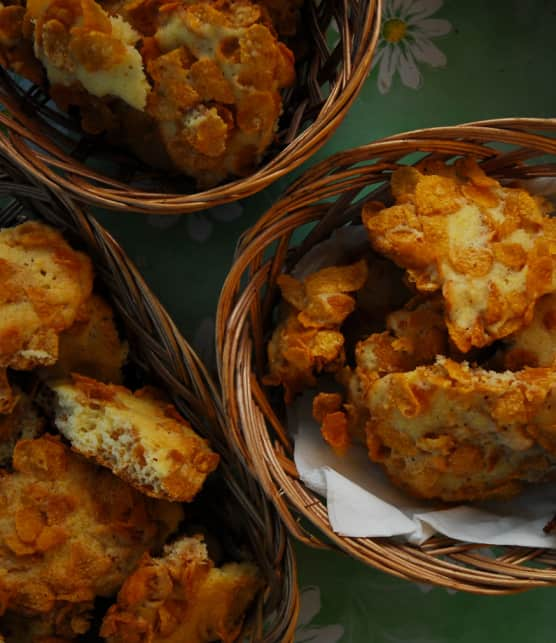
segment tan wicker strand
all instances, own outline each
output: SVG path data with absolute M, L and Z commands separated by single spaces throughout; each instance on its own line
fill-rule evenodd
M 556 119 L 515 119 L 483 121 L 466 125 L 407 132 L 334 155 L 314 166 L 293 183 L 280 200 L 261 217 L 254 227 L 243 234 L 236 250 L 235 259 L 222 290 L 217 315 L 217 348 L 220 378 L 226 411 L 231 424 L 237 452 L 242 454 L 270 497 L 293 535 L 308 545 L 338 548 L 365 563 L 399 577 L 485 595 L 508 594 L 556 584 L 556 551 L 514 547 L 497 548 L 494 554 L 485 551 L 484 546 L 456 541 L 445 536 L 435 536 L 421 546 L 405 545 L 390 539 L 342 537 L 332 531 L 323 499 L 308 489 L 298 477 L 280 393 L 261 384 L 266 362 L 265 345 L 272 331 L 274 309 L 277 302 L 276 278 L 282 271 L 289 270 L 301 256 L 341 226 L 359 222 L 362 203 L 384 195 L 392 170 L 421 156 L 448 159 L 464 155 L 474 155 L 490 173 L 499 178 L 522 179 L 556 176 L 556 164 L 546 155 L 556 155 Z M 309 224 L 314 225 L 299 243 L 301 230 Z
M 119 245 L 93 217 L 78 207 L 57 188 L 53 191 L 35 182 L 33 176 L 23 171 L 0 153 L 0 226 L 12 226 L 28 217 L 38 218 L 63 231 L 70 241 L 87 252 L 93 259 L 98 279 L 112 303 L 126 331 L 137 372 L 158 383 L 169 393 L 180 411 L 200 433 L 208 437 L 222 458 L 218 483 L 220 507 L 209 508 L 220 528 L 218 534 L 234 539 L 234 547 L 242 546 L 258 564 L 264 573 L 267 584 L 253 609 L 243 634 L 252 642 L 278 643 L 293 641 L 299 606 L 295 557 L 285 529 L 274 507 L 267 499 L 259 485 L 229 445 L 230 438 L 224 410 L 216 387 L 202 362 L 180 334 L 177 328 Z
M 168 173 L 145 167 L 127 151 L 110 147 L 97 138 L 84 136 L 75 120 L 57 111 L 39 87 L 25 88 L 15 76 L 0 68 L 0 104 L 6 109 L 0 116 L 0 150 L 38 181 L 51 187 L 58 186 L 80 201 L 110 209 L 148 214 L 183 214 L 242 199 L 261 190 L 310 158 L 331 136 L 342 121 L 366 80 L 380 32 L 382 0 L 305 0 L 303 23 L 308 32 L 303 36 L 311 56 L 298 62 L 296 87 L 285 94 L 284 111 L 276 138 L 255 174 L 200 192 L 184 177 L 168 177 Z M 337 25 L 338 41 L 331 49 L 326 40 L 333 20 Z

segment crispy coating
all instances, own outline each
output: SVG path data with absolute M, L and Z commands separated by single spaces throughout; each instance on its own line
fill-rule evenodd
M 389 373 L 404 372 L 435 361 L 436 356 L 446 354 L 449 348 L 448 335 L 443 315 L 443 304 L 439 297 L 417 297 L 404 308 L 388 315 L 386 319 L 386 331 L 372 334 L 357 344 L 355 351 L 356 366 L 353 370 L 347 367 L 338 374 L 338 379 L 345 388 L 346 394 L 345 404 L 333 404 L 327 394 L 320 393 L 313 402 L 313 416 L 321 425 L 321 431 L 324 438 L 337 453 L 344 454 L 352 440 L 361 443 L 365 443 L 365 426 L 369 419 L 369 412 L 366 401 L 371 386 L 381 377 Z M 329 413 L 325 412 L 326 404 L 330 404 Z
M 490 365 L 496 370 L 506 370 L 517 371 L 527 366 L 532 367 L 556 367 L 556 294 L 548 294 L 538 300 L 535 305 L 533 317 L 530 324 L 511 335 L 504 340 L 504 347 L 497 352 Z
M 80 631 L 87 631 L 89 628 L 91 605 L 86 603 L 76 605 L 68 604 L 60 608 L 55 609 L 40 617 L 30 617 L 12 612 L 6 613 L 0 620 L 0 626 L 4 633 L 7 643 L 68 643 L 76 640 L 76 633 Z
M 355 307 L 355 299 L 350 293 L 354 293 L 362 287 L 367 277 L 367 267 L 364 259 L 348 266 L 324 268 L 300 281 L 288 275 L 281 275 L 277 281 L 284 299 L 291 306 L 287 316 L 277 327 L 268 346 L 269 375 L 265 377 L 265 383 L 271 385 L 283 385 L 285 401 L 290 404 L 296 394 L 316 383 L 315 376 L 322 372 L 337 372 L 345 363 L 344 338 L 339 328 Z
M 15 369 L 28 370 L 41 365 L 49 365 L 55 362 L 58 356 L 58 335 L 72 325 L 82 304 L 91 295 L 93 276 L 91 260 L 83 254 L 72 249 L 58 232 L 40 223 L 28 222 L 13 228 L 0 230 L 0 280 L 2 287 L 0 294 L 0 368 L 10 367 Z
M 554 412 L 556 397 L 556 372 L 550 369 L 526 369 L 518 373 L 499 373 L 472 368 L 445 358 L 439 358 L 436 364 L 417 368 L 407 373 L 394 373 L 377 380 L 368 391 L 366 400 L 371 419 L 366 425 L 368 451 L 371 459 L 382 464 L 393 482 L 415 496 L 450 501 L 474 501 L 496 496 L 508 497 L 518 492 L 525 482 L 537 482 L 554 476 L 556 461 L 539 446 L 540 437 L 554 425 Z
M 152 388 L 145 388 L 133 393 L 122 386 L 108 385 L 74 374 L 71 380 L 63 380 L 50 385 L 55 394 L 54 421 L 58 429 L 71 443 L 74 450 L 106 467 L 138 489 L 149 496 L 176 501 L 190 502 L 200 490 L 206 478 L 218 466 L 219 456 L 210 449 L 208 442 L 197 435 L 191 427 L 163 397 L 160 392 Z
M 145 552 L 160 547 L 170 533 L 175 530 L 183 515 L 180 505 L 147 499 L 105 469 L 98 468 L 72 452 L 55 437 L 45 436 L 35 440 L 21 440 L 16 446 L 13 459 L 14 474 L 4 474 L 0 479 L 0 591 L 5 597 L 3 608 L 23 616 L 56 622 L 56 635 L 64 637 L 82 633 L 88 629 L 88 612 L 96 595 L 110 597 L 115 593 Z
M 8 4 L 0 3 L 0 65 L 10 69 L 39 85 L 44 82 L 44 71 L 40 63 L 34 55 L 32 42 L 24 37 L 24 20 L 26 11 L 24 7 L 16 3 Z
M 27 0 L 26 19 L 34 24 L 33 36 L 35 54 L 44 66 L 51 86 L 72 86 L 83 87 L 92 96 L 101 98 L 107 96 L 117 97 L 135 109 L 145 109 L 149 87 L 143 67 L 141 56 L 135 47 L 140 35 L 118 16 L 110 16 L 95 0 Z
M 113 311 L 107 302 L 98 295 L 92 295 L 78 311 L 77 318 L 73 325 L 59 336 L 59 354 L 57 362 L 52 366 L 41 370 L 41 376 L 51 378 L 60 378 L 67 377 L 73 372 L 91 377 L 99 381 L 117 384 L 122 383 L 122 369 L 128 354 L 128 344 L 121 340 L 114 321 Z
M 44 431 L 45 425 L 45 420 L 40 414 L 38 409 L 28 395 L 22 392 L 17 392 L 15 405 L 11 413 L 0 417 L 0 467 L 5 467 L 10 464 L 16 443 L 21 439 L 32 439 L 37 437 Z
M 407 270 L 408 277 L 420 292 L 441 291 L 445 301 L 446 319 L 451 338 L 460 351 L 467 352 L 473 347 L 485 346 L 518 330 L 531 322 L 535 300 L 556 289 L 556 272 L 554 268 L 556 249 L 556 223 L 547 216 L 549 208 L 546 201 L 528 194 L 525 190 L 502 187 L 497 181 L 486 176 L 474 161 L 466 159 L 449 168 L 438 163 L 420 168 L 406 167 L 393 172 L 391 188 L 397 204 L 387 209 L 375 203 L 366 206 L 363 216 L 373 247 Z
M 148 97 L 147 113 L 156 121 L 165 150 L 176 168 L 195 178 L 199 186 L 205 187 L 216 184 L 229 176 L 242 176 L 252 171 L 273 139 L 282 107 L 279 90 L 294 83 L 293 56 L 287 47 L 278 41 L 264 21 L 259 7 L 245 0 L 216 0 L 212 2 L 167 5 L 159 10 L 159 27 L 151 40 L 146 39 L 143 51 L 146 67 L 153 87 Z
M 208 557 L 205 545 L 199 537 L 181 539 L 172 545 L 165 548 L 164 557 L 158 559 L 145 555 L 137 568 L 120 590 L 117 603 L 110 608 L 103 622 L 100 634 L 110 643 L 183 643 L 203 643 L 213 641 L 233 642 L 239 633 L 247 608 L 262 585 L 261 579 L 255 566 L 250 563 L 229 563 L 217 569 Z

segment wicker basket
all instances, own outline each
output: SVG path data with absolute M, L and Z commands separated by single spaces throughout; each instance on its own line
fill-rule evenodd
M 42 90 L 0 69 L 0 102 L 7 111 L 0 114 L 0 122 L 5 126 L 0 133 L 0 147 L 4 153 L 41 182 L 62 187 L 79 200 L 111 209 L 164 214 L 188 213 L 244 198 L 261 190 L 305 161 L 325 143 L 341 122 L 362 86 L 369 71 L 380 28 L 381 0 L 307 0 L 304 7 L 303 23 L 307 30 L 305 41 L 309 56 L 299 58 L 296 86 L 284 95 L 284 110 L 275 144 L 269 150 L 259 170 L 250 176 L 199 193 L 184 176 L 169 178 L 167 172 L 146 167 L 124 150 L 111 148 L 80 131 L 78 123 L 55 109 Z M 333 20 L 338 30 L 337 42 L 333 48 L 328 47 L 326 35 Z
M 494 177 L 519 178 L 556 176 L 556 164 L 547 162 L 545 155 L 556 153 L 556 119 L 516 119 L 477 123 L 464 126 L 415 131 L 340 153 L 316 165 L 291 186 L 284 196 L 240 240 L 235 261 L 221 293 L 217 321 L 217 340 L 220 374 L 225 404 L 237 449 L 248 462 L 279 510 L 291 533 L 308 545 L 337 547 L 367 564 L 400 577 L 481 594 L 511 593 L 556 583 L 556 552 L 513 547 L 498 549 L 496 558 L 486 557 L 479 546 L 437 536 L 420 546 L 400 544 L 389 539 L 341 537 L 331 530 L 325 503 L 298 479 L 280 395 L 264 387 L 260 379 L 266 368 L 265 345 L 272 328 L 272 313 L 277 300 L 276 278 L 284 270 L 291 270 L 299 257 L 338 228 L 360 220 L 361 205 L 365 200 L 380 199 L 392 171 L 398 166 L 429 154 L 448 159 L 458 155 L 473 155 Z M 309 234 L 301 227 L 316 222 Z M 294 239 L 305 238 L 298 246 Z
M 218 472 L 211 476 L 211 490 L 203 490 L 202 521 L 217 534 L 228 554 L 233 557 L 241 547 L 260 566 L 267 582 L 249 616 L 243 633 L 251 641 L 274 643 L 292 640 L 298 611 L 295 558 L 286 531 L 273 506 L 268 501 L 260 487 L 228 445 L 227 428 L 218 395 L 203 365 L 187 343 L 119 245 L 95 219 L 63 197 L 54 195 L 0 155 L 0 190 L 3 195 L 0 213 L 0 227 L 15 225 L 30 216 L 41 220 L 63 231 L 72 244 L 88 253 L 94 261 L 97 278 L 123 324 L 130 344 L 133 361 L 131 376 L 139 383 L 154 382 L 168 392 L 179 410 L 201 434 L 210 439 L 213 448 L 220 453 L 221 461 Z M 198 516 L 195 502 L 188 509 L 191 520 Z

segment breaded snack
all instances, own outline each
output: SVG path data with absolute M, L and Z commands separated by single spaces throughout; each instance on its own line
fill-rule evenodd
M 177 527 L 183 515 L 180 505 L 145 498 L 107 470 L 97 467 L 70 451 L 57 437 L 45 436 L 35 440 L 21 440 L 16 446 L 13 459 L 14 473 L 0 476 L 0 595 L 4 594 L 3 609 L 24 616 L 48 621 L 54 617 L 59 636 L 84 633 L 88 627 L 87 613 L 95 596 L 113 596 L 145 552 L 159 547 Z
M 147 112 L 156 123 L 165 149 L 175 168 L 193 177 L 201 187 L 213 185 L 230 176 L 242 176 L 254 170 L 274 137 L 282 107 L 280 90 L 294 83 L 293 55 L 273 34 L 269 25 L 264 24 L 259 7 L 246 0 L 214 0 L 214 1 L 167 5 L 159 10 L 158 19 L 160 25 L 153 37 L 145 39 L 142 52 L 152 85 L 148 98 Z M 135 137 L 131 131 L 130 144 L 134 143 Z M 144 123 L 138 126 L 144 131 Z
M 279 276 L 277 282 L 290 309 L 285 318 L 276 328 L 268 347 L 269 374 L 264 380 L 267 385 L 283 385 L 286 403 L 291 403 L 296 394 L 316 383 L 315 376 L 322 372 L 337 372 L 345 363 L 344 340 L 340 327 L 346 318 L 355 309 L 355 299 L 350 293 L 354 293 L 363 286 L 367 277 L 367 266 L 363 259 L 351 265 L 321 269 L 300 281 L 286 274 Z
M 10 69 L 39 85 L 44 82 L 44 70 L 34 54 L 32 42 L 24 37 L 24 19 L 26 11 L 25 7 L 18 3 L 0 3 L 0 65 Z
M 0 620 L 0 624 L 7 643 L 68 643 L 76 640 L 76 633 L 80 631 L 87 632 L 91 618 L 91 604 L 85 603 L 76 605 L 69 603 L 63 607 L 54 610 L 41 617 L 30 617 L 12 612 L 6 613 Z
M 491 363 L 491 367 L 497 370 L 508 370 L 515 371 L 520 370 L 527 366 L 532 367 L 556 367 L 556 294 L 552 293 L 540 298 L 535 305 L 533 317 L 530 324 L 504 339 L 504 347 L 498 351 Z
M 552 430 L 556 405 L 556 372 L 547 368 L 527 369 L 518 373 L 499 373 L 472 368 L 445 358 L 439 358 L 436 364 L 417 368 L 407 373 L 394 373 L 377 380 L 371 387 L 365 400 L 371 417 L 366 425 L 367 443 L 370 459 L 382 465 L 393 482 L 416 497 L 452 501 L 471 501 L 494 497 L 508 497 L 518 492 L 525 482 L 536 482 L 553 477 L 556 471 L 556 460 L 539 446 L 540 436 Z
M 445 302 L 446 320 L 451 338 L 460 351 L 467 352 L 473 347 L 485 346 L 518 330 L 531 322 L 535 302 L 543 295 L 556 290 L 555 256 L 556 252 L 556 223 L 547 215 L 550 208 L 547 201 L 532 196 L 524 190 L 503 187 L 495 180 L 486 176 L 474 161 L 466 159 L 449 168 L 437 163 L 420 168 L 406 167 L 393 172 L 391 188 L 397 204 L 387 209 L 375 203 L 365 206 L 363 217 L 373 247 L 407 270 L 408 277 L 420 292 L 441 291 Z
M 263 584 L 257 569 L 252 563 L 229 563 L 220 568 L 214 567 L 200 538 L 195 537 L 181 539 L 164 549 L 164 557 L 158 559 L 145 555 L 136 570 L 127 580 L 118 595 L 118 602 L 110 608 L 103 622 L 100 634 L 110 643 L 137 643 L 145 641 L 152 643 L 202 643 L 214 641 L 234 641 L 239 634 L 246 610 Z
M 10 367 L 21 370 L 29 370 L 38 366 L 54 364 L 58 356 L 58 335 L 73 324 L 82 305 L 91 295 L 93 278 L 92 264 L 89 258 L 69 246 L 60 233 L 45 225 L 35 222 L 27 222 L 16 227 L 0 230 L 0 321 L 0 368 Z
M 51 87 L 83 88 L 92 96 L 101 98 L 107 96 L 116 97 L 135 109 L 145 109 L 149 88 L 140 53 L 135 46 L 141 36 L 120 17 L 108 15 L 101 5 L 93 0 L 27 0 L 25 19 L 34 25 L 33 34 L 35 56 L 44 65 Z
M 57 362 L 53 365 L 40 371 L 41 376 L 49 378 L 60 378 L 67 377 L 73 372 L 94 378 L 99 381 L 117 384 L 122 383 L 122 369 L 128 354 L 128 346 L 126 342 L 121 340 L 114 321 L 113 312 L 108 303 L 98 295 L 93 295 L 79 309 L 76 320 L 72 326 L 61 334 L 59 338 L 59 354 Z
M 357 344 L 355 351 L 356 366 L 353 370 L 347 367 L 338 374 L 338 379 L 347 391 L 345 404 L 341 397 L 320 393 L 313 401 L 313 416 L 321 425 L 321 431 L 324 438 L 336 452 L 343 454 L 352 441 L 365 443 L 365 426 L 370 417 L 366 402 L 371 386 L 381 377 L 389 373 L 410 371 L 418 366 L 434 362 L 437 355 L 442 355 L 448 352 L 448 334 L 444 320 L 442 300 L 437 296 L 426 298 L 417 296 L 403 309 L 393 312 L 386 317 L 386 331 L 372 334 Z
M 50 386 L 55 394 L 54 421 L 58 429 L 71 443 L 74 450 L 106 467 L 144 493 L 152 497 L 185 502 L 191 501 L 200 490 L 206 478 L 218 466 L 219 456 L 210 449 L 207 441 L 199 437 L 173 407 L 154 388 L 145 388 L 133 393 L 124 387 L 104 384 L 88 378 L 74 374 L 71 380 L 53 382 Z
M 38 409 L 28 395 L 18 391 L 16 394 L 16 403 L 11 413 L 7 415 L 0 415 L 0 467 L 7 467 L 11 462 L 13 453 L 16 443 L 21 439 L 33 439 L 37 437 L 44 431 L 45 425 L 45 420 L 39 413 Z

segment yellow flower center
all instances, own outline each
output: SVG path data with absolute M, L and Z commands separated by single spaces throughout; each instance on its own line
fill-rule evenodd
M 405 36 L 407 31 L 407 24 L 399 18 L 394 18 L 389 20 L 384 24 L 383 29 L 383 35 L 386 41 L 390 43 L 397 43 L 402 40 Z

